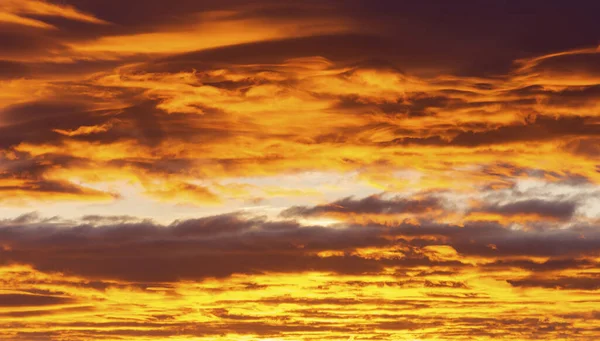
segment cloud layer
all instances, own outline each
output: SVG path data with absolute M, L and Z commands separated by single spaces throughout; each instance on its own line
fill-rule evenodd
M 102 0 L 0 0 L 0 340 L 160 340 L 164 339 L 225 340 L 597 340 L 600 241 L 600 56 L 596 2 L 537 1 L 484 3 L 472 0 L 455 3 L 433 0 L 410 3 L 394 1 L 240 1 L 134 0 L 109 5 Z

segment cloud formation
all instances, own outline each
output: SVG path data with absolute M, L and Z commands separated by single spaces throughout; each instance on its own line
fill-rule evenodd
M 502 296 L 495 290 L 507 290 L 507 287 L 552 290 L 560 300 L 580 300 L 599 289 L 596 285 L 600 239 L 597 226 L 584 226 L 558 231 L 550 227 L 534 231 L 515 230 L 498 224 L 484 223 L 455 226 L 429 222 L 376 225 L 305 226 L 291 221 L 274 221 L 237 214 L 229 214 L 174 222 L 165 227 L 148 221 L 132 222 L 126 217 L 89 217 L 81 224 L 53 219 L 41 219 L 32 215 L 4 221 L 1 225 L 3 285 L 18 290 L 20 294 L 3 294 L 2 307 L 30 307 L 59 305 L 51 311 L 17 310 L 0 315 L 10 319 L 27 318 L 35 322 L 44 338 L 57 338 L 85 326 L 85 335 L 102 339 L 114 336 L 170 335 L 174 329 L 189 337 L 209 337 L 220 334 L 224 325 L 232 334 L 291 337 L 297 333 L 375 335 L 382 337 L 380 330 L 411 331 L 411 335 L 432 336 L 439 321 L 444 320 L 446 328 L 456 329 L 456 337 L 479 335 L 481 326 L 492 323 L 505 332 L 555 337 L 556 329 L 545 330 L 538 324 L 533 330 L 525 321 L 540 321 L 528 313 L 504 315 L 485 310 L 492 303 L 507 313 L 524 298 Z M 58 335 L 44 324 L 43 317 L 50 313 L 60 319 L 75 315 L 88 321 L 90 314 L 110 314 L 111 301 L 118 300 L 117 292 L 143 297 L 169 297 L 170 302 L 158 316 L 151 300 L 134 308 L 146 322 L 120 322 L 105 318 L 88 322 L 64 322 Z M 266 319 L 242 307 L 258 305 L 265 308 L 286 305 L 285 312 Z M 560 315 L 574 310 L 566 308 L 545 316 L 544 324 L 563 324 L 566 331 L 575 321 L 564 321 Z M 461 312 L 451 318 L 435 313 L 418 323 L 411 322 L 421 314 L 442 307 Z M 376 295 L 375 291 L 418 293 L 420 298 L 400 299 Z M 36 337 L 14 322 L 4 332 L 19 338 Z M 199 312 L 185 307 L 189 300 L 211 302 Z M 184 321 L 194 316 L 208 321 L 200 328 Z M 351 324 L 332 322 L 350 317 L 364 321 Z M 472 319 L 464 309 L 481 309 L 478 318 Z M 295 295 L 283 295 L 279 288 L 298 290 Z M 540 302 L 528 298 L 523 304 L 540 307 Z M 580 327 L 584 336 L 594 332 L 588 327 Z M 488 284 L 481 283 L 474 275 L 490 279 Z M 341 287 L 351 295 L 339 296 Z M 308 292 L 321 293 L 317 296 L 305 296 Z M 360 298 L 352 295 L 361 292 Z
M 596 2 L 541 1 L 484 3 L 473 0 L 451 3 L 435 0 L 413 2 L 352 0 L 341 2 L 314 0 L 291 3 L 269 0 L 249 1 L 134 0 L 109 4 L 103 0 L 0 0 L 0 340 L 192 339 L 197 340 L 493 340 L 597 340 L 600 330 L 595 327 L 598 283 L 600 203 L 600 56 Z

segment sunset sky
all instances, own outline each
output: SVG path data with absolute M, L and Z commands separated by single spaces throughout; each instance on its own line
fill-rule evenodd
M 301 0 L 0 0 L 0 341 L 446 341 L 531 340 L 598 341 L 600 337 L 600 2 L 595 0 Z

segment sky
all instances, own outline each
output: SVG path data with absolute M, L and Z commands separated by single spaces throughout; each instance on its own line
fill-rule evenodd
M 600 336 L 600 5 L 597 1 L 513 0 L 395 0 L 218 0 L 0 0 L 0 340 L 21 341 L 329 341 L 598 340 Z

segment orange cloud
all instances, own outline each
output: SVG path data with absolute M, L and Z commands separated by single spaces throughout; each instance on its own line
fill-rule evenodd
M 6 22 L 46 29 L 55 29 L 56 27 L 41 20 L 31 18 L 27 16 L 60 17 L 68 19 L 96 24 L 107 24 L 106 21 L 99 19 L 92 15 L 84 13 L 71 6 L 53 4 L 49 2 L 38 0 L 3 0 L 0 4 L 0 22 Z
M 13 340 L 272 340 L 563 340 L 586 341 L 597 339 L 597 301 L 600 252 L 600 148 L 600 87 L 596 11 L 589 4 L 523 3 L 482 4 L 470 1 L 445 5 L 426 2 L 310 1 L 290 3 L 267 0 L 210 2 L 179 0 L 78 1 L 0 0 L 0 283 L 0 339 Z

